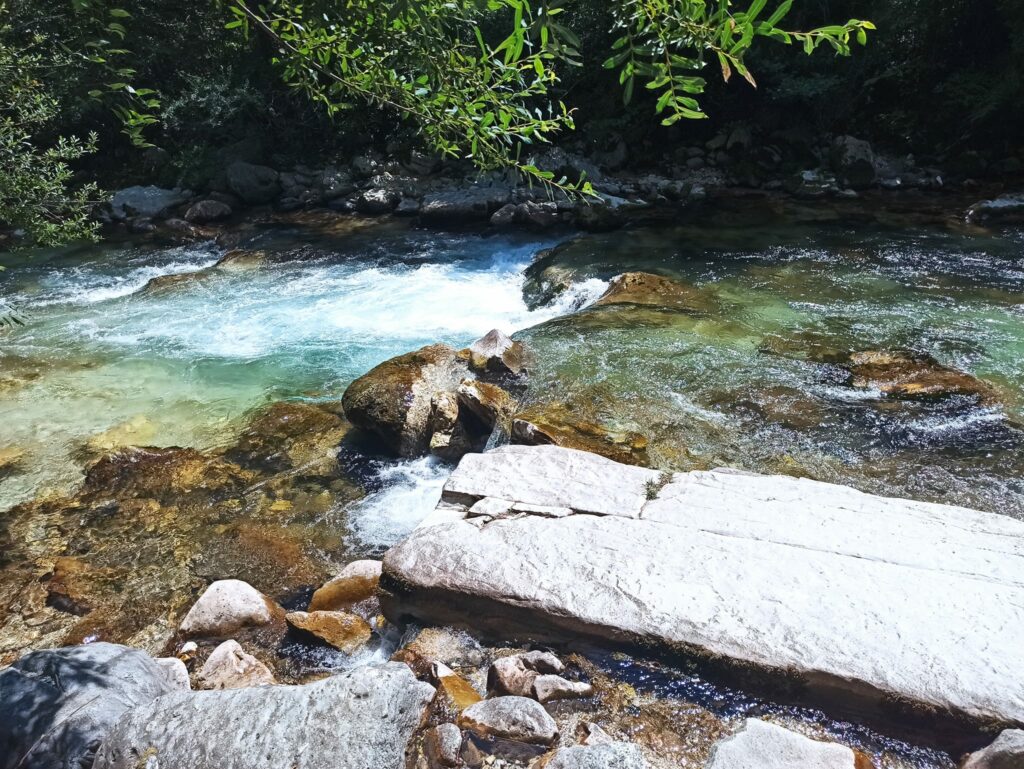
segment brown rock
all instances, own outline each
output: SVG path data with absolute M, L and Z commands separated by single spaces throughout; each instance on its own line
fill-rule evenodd
M 363 646 L 372 637 L 372 631 L 368 623 L 357 615 L 336 611 L 314 611 L 312 612 L 291 612 L 286 615 L 287 622 L 293 627 L 313 635 L 342 652 L 350 653 Z
M 373 611 L 373 615 L 379 613 L 379 605 L 376 601 L 377 590 L 381 573 L 381 562 L 372 560 L 360 560 L 347 565 L 339 575 L 314 592 L 308 608 L 309 612 L 324 611 L 352 611 L 357 604 L 370 601 L 377 605 L 378 611 Z M 355 611 L 361 616 L 365 616 L 363 611 Z
M 337 447 L 349 430 L 350 424 L 337 413 L 341 408 L 327 405 L 314 405 L 296 402 L 278 402 L 258 412 L 242 432 L 236 444 L 227 453 L 227 457 L 246 468 L 273 473 L 302 468 L 305 474 L 331 474 L 337 472 Z
M 432 401 L 438 392 L 454 392 L 467 373 L 466 362 L 449 346 L 437 344 L 386 361 L 353 382 L 343 395 L 343 405 L 346 416 L 354 424 L 377 435 L 389 450 L 406 457 L 419 456 L 427 452 L 432 434 L 429 425 Z
M 972 375 L 944 366 L 929 356 L 906 352 L 862 351 L 850 355 L 846 367 L 849 372 L 848 385 L 859 389 L 879 389 L 885 396 L 909 400 L 935 400 L 958 396 L 967 396 L 983 403 L 995 401 L 995 392 L 993 388 Z
M 647 466 L 649 462 L 646 437 L 635 432 L 615 430 L 588 420 L 566 404 L 554 403 L 533 406 L 515 415 L 511 432 L 512 442 L 527 445 L 555 445 L 595 453 L 610 459 L 627 464 Z
M 446 718 L 454 718 L 467 708 L 484 699 L 467 680 L 442 663 L 435 662 L 432 666 L 431 676 L 437 688 L 436 710 Z
M 654 306 L 692 314 L 710 314 L 720 309 L 716 299 L 700 289 L 672 279 L 648 273 L 638 272 L 629 272 L 618 276 L 612 280 L 607 291 L 593 305 L 598 306 L 621 304 L 630 304 Z
M 17 468 L 25 456 L 25 451 L 15 447 L 0 448 L 0 476 L 13 471 Z
M 473 370 L 479 373 L 507 374 L 518 375 L 525 370 L 525 349 L 522 343 L 512 339 L 499 330 L 494 329 L 470 346 L 470 365 Z
M 457 396 L 459 405 L 471 414 L 486 428 L 493 429 L 497 424 L 506 422 L 515 409 L 515 401 L 507 391 L 496 385 L 476 380 L 467 379 L 460 384 L 457 390 Z

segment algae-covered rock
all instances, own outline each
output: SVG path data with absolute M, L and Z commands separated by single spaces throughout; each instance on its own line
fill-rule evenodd
M 602 306 L 616 304 L 629 304 L 653 306 L 694 314 L 711 314 L 719 309 L 717 300 L 707 292 L 682 282 L 654 274 L 641 272 L 629 272 L 613 278 L 608 289 L 599 299 L 594 302 L 594 306 Z
M 432 399 L 438 392 L 453 392 L 468 373 L 468 366 L 455 350 L 443 344 L 436 344 L 387 360 L 353 382 L 344 393 L 343 405 L 346 416 L 353 424 L 376 435 L 388 449 L 400 456 L 411 457 L 428 453 L 431 435 L 429 421 Z
M 618 462 L 642 466 L 650 464 L 647 449 L 648 442 L 646 437 L 634 431 L 621 430 L 593 421 L 573 407 L 563 403 L 538 404 L 516 414 L 513 419 L 511 435 L 514 443 L 529 445 L 553 445 L 595 453 Z
M 981 402 L 995 401 L 995 392 L 992 387 L 972 375 L 943 365 L 930 356 L 908 352 L 863 351 L 851 354 L 843 365 L 849 372 L 847 385 L 860 389 L 875 389 L 889 397 L 908 400 L 935 400 L 958 396 L 965 396 Z

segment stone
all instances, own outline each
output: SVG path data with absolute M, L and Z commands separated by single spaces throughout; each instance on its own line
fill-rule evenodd
M 176 657 L 164 657 L 155 659 L 155 661 L 163 671 L 167 681 L 170 686 L 175 689 L 187 690 L 191 689 L 191 683 L 187 667 L 183 661 Z
M 444 486 L 442 502 L 455 504 L 466 503 L 470 505 L 486 497 L 509 499 L 514 503 L 565 508 L 581 513 L 638 517 L 648 498 L 648 489 L 662 480 L 661 474 L 649 469 L 625 466 L 591 453 L 557 447 L 534 447 L 511 445 L 483 454 L 473 454 L 465 456 Z
M 438 662 L 455 669 L 473 670 L 484 662 L 484 654 L 478 642 L 466 632 L 442 627 L 428 627 L 419 631 L 415 638 L 400 649 L 393 655 L 392 660 L 406 663 L 420 678 L 430 675 L 434 664 Z
M 700 289 L 670 278 L 642 272 L 630 272 L 618 276 L 612 279 L 606 292 L 594 302 L 592 306 L 603 306 L 621 304 L 630 304 L 661 307 L 690 314 L 700 315 L 714 313 L 720 309 L 716 299 Z
M 525 349 L 522 343 L 513 340 L 498 329 L 493 329 L 470 346 L 470 368 L 479 373 L 490 373 L 519 375 L 525 369 Z
M 466 709 L 459 717 L 457 722 L 460 728 L 470 731 L 480 737 L 513 740 L 529 744 L 550 745 L 554 743 L 558 736 L 557 726 L 554 720 L 538 702 L 529 698 L 513 696 L 505 696 L 482 701 Z
M 435 690 L 429 684 L 417 681 L 407 667 L 391 663 L 364 667 L 301 686 L 276 686 L 170 695 L 130 711 L 113 729 L 98 752 L 93 769 L 137 769 L 141 757 L 153 757 L 163 769 L 285 767 L 292 769 L 359 769 L 404 766 L 409 743 L 421 725 Z
M 806 170 L 787 178 L 784 182 L 785 189 L 796 197 L 803 199 L 817 199 L 838 194 L 840 189 L 833 176 L 820 170 Z
M 222 220 L 231 216 L 233 212 L 230 206 L 225 203 L 215 200 L 208 199 L 199 201 L 189 207 L 184 216 L 185 221 L 194 224 L 205 224 Z
M 830 156 L 832 167 L 841 182 L 846 186 L 855 190 L 867 189 L 876 183 L 877 175 L 875 155 L 869 143 L 851 136 L 840 136 L 835 139 L 831 148 Z
M 551 642 L 586 639 L 639 645 L 661 653 L 680 653 L 734 665 L 765 680 L 800 682 L 807 695 L 827 692 L 852 710 L 894 699 L 943 725 L 946 717 L 1009 726 L 1024 722 L 1024 658 L 1019 653 L 1019 630 L 1024 621 L 1024 522 L 1005 516 L 938 504 L 878 497 L 841 486 L 790 477 L 702 471 L 665 476 L 563 448 L 514 446 L 464 458 L 447 483 L 438 506 L 450 517 L 416 529 L 385 555 L 381 602 L 390 619 L 472 627 L 481 633 Z M 483 497 L 570 508 L 574 513 L 557 519 L 525 514 L 496 520 L 453 517 Z
M 18 469 L 26 455 L 25 450 L 15 447 L 0 448 L 0 476 Z
M 621 742 L 610 742 L 598 744 L 560 748 L 539 765 L 538 769 L 649 769 L 649 765 L 638 747 L 634 744 Z M 760 766 L 751 766 L 746 769 L 761 769 Z
M 309 612 L 322 611 L 350 611 L 355 605 L 365 601 L 375 600 L 382 567 L 381 561 L 361 560 L 349 564 L 335 577 L 314 592 L 308 608 Z
M 533 697 L 543 704 L 557 700 L 576 699 L 590 697 L 594 692 L 593 687 L 588 683 L 570 681 L 558 675 L 538 675 L 533 681 L 531 693 Z
M 1013 729 L 1003 731 L 993 743 L 983 749 L 970 754 L 962 764 L 961 769 L 1021 769 L 1024 765 L 1024 730 Z
M 813 740 L 778 726 L 756 719 L 748 719 L 737 733 L 715 745 L 706 769 L 796 769 L 862 769 L 863 764 L 858 765 L 856 756 L 850 748 L 834 743 L 821 742 Z
M 994 389 L 972 375 L 944 366 L 929 356 L 907 352 L 863 351 L 851 354 L 845 366 L 850 373 L 846 385 L 860 389 L 876 389 L 886 396 L 898 399 L 913 400 L 935 400 L 964 395 L 981 403 L 987 403 L 996 399 Z
M 493 212 L 509 202 L 510 194 L 508 188 L 502 187 L 472 187 L 431 193 L 423 197 L 419 212 L 421 221 L 426 224 L 441 225 L 457 224 L 476 221 L 487 220 Z
M 458 387 L 456 394 L 458 405 L 464 408 L 478 420 L 488 430 L 493 429 L 496 425 L 505 423 L 511 416 L 516 406 L 514 399 L 507 391 L 496 385 L 478 380 L 466 379 Z
M 154 186 L 135 186 L 116 191 L 111 201 L 113 219 L 121 221 L 136 217 L 145 219 L 162 218 L 166 217 L 172 209 L 186 202 L 190 196 L 188 191 L 164 189 Z
M 354 614 L 338 611 L 324 611 L 302 612 L 289 612 L 286 616 L 287 622 L 293 627 L 315 636 L 324 642 L 343 652 L 350 653 L 364 646 L 372 635 L 372 629 L 364 619 Z
M 540 674 L 555 674 L 563 672 L 564 666 L 556 656 L 547 652 L 535 651 L 527 653 L 512 655 L 495 660 L 488 672 L 488 689 L 503 694 L 528 697 L 533 695 L 533 683 Z
M 226 179 L 229 189 L 244 202 L 250 205 L 259 205 L 269 203 L 275 199 L 281 192 L 280 176 L 278 172 L 271 168 L 241 161 L 237 161 L 230 164 L 226 171 Z
M 187 637 L 223 637 L 232 634 L 243 628 L 270 624 L 280 610 L 272 601 L 247 583 L 240 580 L 230 579 L 215 581 L 207 588 L 185 616 L 180 625 L 180 632 Z
M 434 394 L 431 399 L 430 412 L 428 419 L 428 431 L 435 432 L 450 433 L 458 422 L 459 416 L 459 401 L 455 392 L 443 391 Z
M 30 653 L 0 671 L 0 768 L 5 769 L 78 769 L 91 766 L 95 751 L 122 714 L 145 706 L 161 695 L 169 695 L 181 688 L 169 680 L 165 668 L 145 652 L 118 645 L 100 642 L 92 644 Z
M 353 424 L 376 435 L 387 449 L 402 457 L 420 456 L 428 452 L 431 434 L 429 422 L 432 401 L 437 392 L 454 392 L 467 373 L 467 366 L 454 349 L 442 344 L 435 344 L 384 362 L 354 381 L 346 390 L 343 397 L 343 407 L 347 418 Z
M 247 652 L 234 640 L 228 640 L 217 646 L 207 659 L 197 675 L 197 682 L 201 688 L 210 690 L 233 689 L 256 686 L 271 685 L 276 683 L 274 675 L 266 665 Z
M 1006 221 L 1014 222 L 1024 220 L 1024 193 L 1002 195 L 993 199 L 981 201 L 971 206 L 966 213 L 967 222 Z
M 650 460 L 647 453 L 648 439 L 644 436 L 631 430 L 618 430 L 589 420 L 585 414 L 581 414 L 567 403 L 542 403 L 530 407 L 514 416 L 511 429 L 511 439 L 513 443 L 527 445 L 552 445 L 595 453 L 614 461 L 632 465 L 647 466 Z
M 384 188 L 374 188 L 362 192 L 356 200 L 356 209 L 361 213 L 369 215 L 381 215 L 392 212 L 399 203 L 401 196 L 397 191 Z
M 425 732 L 423 746 L 429 769 L 437 769 L 441 767 L 457 767 L 461 764 L 460 755 L 462 744 L 462 732 L 454 723 L 445 723 L 430 728 Z

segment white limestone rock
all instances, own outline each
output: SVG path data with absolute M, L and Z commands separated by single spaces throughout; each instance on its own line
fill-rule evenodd
M 436 519 L 387 552 L 384 563 L 382 605 L 388 617 L 473 627 L 486 632 L 557 641 L 584 636 L 731 661 L 816 686 L 842 688 L 851 703 L 872 704 L 890 696 L 921 707 L 922 711 L 1008 725 L 1024 724 L 1024 655 L 1020 655 L 1020 628 L 1024 628 L 1024 521 L 955 507 L 873 496 L 847 488 L 808 480 L 714 471 L 676 475 L 662 488 L 658 474 L 566 448 L 516 446 L 465 458 L 446 486 L 442 502 L 447 520 Z M 526 514 L 494 520 L 453 520 L 455 509 L 487 496 L 524 504 L 568 507 L 574 513 L 559 519 Z
M 485 738 L 491 737 L 541 745 L 552 745 L 558 737 L 557 725 L 554 720 L 538 702 L 529 698 L 514 696 L 506 696 L 481 701 L 465 709 L 458 718 L 458 726 Z
M 756 719 L 748 719 L 740 731 L 716 745 L 706 769 L 855 769 L 855 754 L 847 747 L 833 743 L 815 741 L 781 727 Z
M 559 748 L 543 765 L 543 769 L 649 769 L 649 765 L 638 747 L 634 744 L 621 742 L 608 742 L 598 744 Z
M 302 686 L 277 686 L 167 695 L 130 710 L 114 727 L 98 751 L 93 769 L 137 769 L 143 756 L 153 756 L 161 769 L 284 767 L 291 769 L 359 769 L 404 766 L 408 743 L 420 725 L 435 691 L 430 685 L 416 680 L 408 666 L 389 663 L 357 669 Z

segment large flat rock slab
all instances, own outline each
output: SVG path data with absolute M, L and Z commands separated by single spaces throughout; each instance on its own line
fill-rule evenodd
M 854 699 L 895 702 L 926 714 L 984 724 L 1024 724 L 1024 523 L 1008 517 L 947 506 L 880 497 L 809 480 L 718 471 L 639 479 L 634 468 L 564 448 L 517 446 L 466 457 L 451 477 L 435 515 L 387 554 L 384 563 L 384 606 L 390 618 L 461 624 L 497 634 L 559 640 L 586 637 L 651 647 L 754 669 Z M 544 507 L 569 509 L 557 518 L 543 513 Z M 480 510 L 509 510 L 496 516 L 473 514 Z M 503 504 L 479 503 L 494 496 Z

